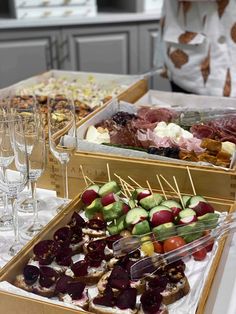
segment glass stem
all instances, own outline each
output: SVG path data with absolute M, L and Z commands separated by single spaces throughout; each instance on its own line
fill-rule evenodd
M 36 182 L 35 180 L 31 180 L 30 182 L 31 188 L 32 197 L 33 211 L 33 225 L 37 223 L 38 223 L 38 209 L 36 197 Z
M 4 216 L 8 214 L 8 197 L 6 193 L 4 193 L 3 196 L 3 205 L 4 203 L 3 216 Z
M 7 215 L 8 211 L 8 198 L 7 193 L 4 193 L 3 196 L 3 201 L 4 205 L 3 216 Z M 3 175 L 5 181 L 6 178 L 6 168 L 4 167 L 2 169 L 3 171 Z
M 68 166 L 68 161 L 63 161 L 61 165 L 62 165 L 62 170 L 63 180 L 64 196 L 65 199 L 68 199 L 68 169 L 67 164 Z
M 12 208 L 13 222 L 14 238 L 15 243 L 19 243 L 19 228 L 18 215 L 16 202 L 14 197 L 13 199 L 11 196 L 11 204 Z

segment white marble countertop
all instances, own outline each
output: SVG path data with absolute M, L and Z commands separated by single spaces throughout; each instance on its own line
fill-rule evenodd
M 46 27 L 52 27 L 79 26 L 101 24 L 127 23 L 142 22 L 157 21 L 160 19 L 161 13 L 160 11 L 153 12 L 148 13 L 114 13 L 116 12 L 98 13 L 96 17 L 76 18 L 64 18 L 56 19 L 58 18 L 28 19 L 22 20 L 6 18 L 0 18 L 0 29 L 30 28 L 41 27 L 45 28 Z

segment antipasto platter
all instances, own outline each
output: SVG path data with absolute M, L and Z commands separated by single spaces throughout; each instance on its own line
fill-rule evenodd
M 162 160 L 166 162 L 174 162 L 180 164 L 187 164 L 191 165 L 213 167 L 226 170 L 235 168 L 236 158 L 236 112 L 234 108 L 230 106 L 223 109 L 217 107 L 205 110 L 204 108 L 194 109 L 191 107 L 166 107 L 155 105 L 134 106 L 123 102 L 120 103 L 113 101 L 110 105 L 86 122 L 83 126 L 78 129 L 79 149 L 83 151 L 106 153 L 110 155 L 115 155 L 154 160 Z

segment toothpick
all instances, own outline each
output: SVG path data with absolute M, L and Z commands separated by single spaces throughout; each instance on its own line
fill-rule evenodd
M 82 165 L 80 165 L 80 169 L 84 180 L 87 188 L 88 184 L 88 183 L 85 175 L 83 169 Z
M 132 195 L 127 186 L 124 180 L 119 176 L 115 174 L 114 175 L 119 179 L 121 186 L 122 184 L 122 188 L 127 199 Z M 127 195 L 129 194 L 129 196 Z M 128 194 L 127 193 L 128 191 Z
M 128 193 L 129 197 L 133 196 L 132 195 L 132 194 L 129 189 L 126 183 L 124 183 L 124 185 L 126 189 L 126 190 Z
M 166 201 L 167 199 L 167 197 L 164 190 L 163 186 L 159 177 L 159 175 L 156 175 L 158 181 L 160 186 L 165 199 Z
M 108 162 L 107 165 L 107 171 L 108 177 L 108 181 L 111 181 L 110 170 Z
M 163 175 L 160 174 L 160 176 L 165 182 L 172 190 L 174 192 L 178 195 L 178 193 L 173 187 L 166 179 Z
M 153 193 L 152 189 L 148 180 L 146 180 L 147 185 L 149 190 L 151 193 L 152 195 Z
M 123 181 L 131 190 L 134 190 L 134 187 L 132 186 L 122 178 L 115 173 L 114 172 L 114 176 L 118 178 L 118 179 Z
M 141 188 L 143 187 L 132 178 L 133 177 L 128 176 L 128 178 L 140 188 Z
M 187 165 L 187 170 L 188 174 L 191 184 L 194 196 L 195 194 L 196 196 L 196 192 L 192 178 L 189 167 Z
M 95 184 L 95 182 L 91 180 L 88 176 L 85 176 L 85 177 L 90 183 Z
M 173 178 L 176 186 L 177 192 L 178 190 L 178 195 L 180 199 L 183 209 L 185 209 L 185 206 L 183 201 L 182 198 L 178 185 L 176 179 L 174 175 Z
M 124 196 L 128 199 L 128 197 L 123 181 L 122 182 L 121 178 L 119 178 L 121 186 L 122 186 L 122 190 L 124 190 L 122 192 Z

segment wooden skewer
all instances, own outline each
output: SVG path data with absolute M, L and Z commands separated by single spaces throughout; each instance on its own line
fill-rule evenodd
M 91 180 L 88 176 L 85 176 L 85 177 L 90 183 L 95 184 L 95 182 Z
M 122 191 L 123 189 L 122 193 L 127 199 L 128 197 L 126 190 L 126 189 L 122 180 L 120 179 L 122 178 L 119 178 L 121 186 L 122 186 Z
M 124 183 L 124 185 L 126 189 L 126 190 L 128 193 L 129 197 L 133 196 L 132 195 L 132 194 L 129 189 L 126 183 Z
M 143 187 L 132 178 L 133 177 L 128 176 L 128 178 L 140 188 L 141 188 Z
M 118 178 L 118 179 L 123 181 L 131 190 L 134 190 L 134 187 L 132 186 L 127 182 L 115 173 L 114 172 L 114 176 Z
M 149 190 L 151 193 L 152 195 L 153 193 L 152 189 L 148 180 L 146 180 L 147 185 Z
M 167 199 L 167 197 L 164 190 L 163 186 L 159 177 L 159 175 L 156 175 L 158 181 L 160 186 L 165 199 L 166 201 Z
M 163 175 L 160 174 L 160 176 L 165 182 L 172 190 L 173 191 L 178 195 L 178 193 L 173 187 L 166 179 Z
M 111 181 L 110 170 L 108 162 L 107 165 L 107 171 L 108 177 L 108 181 Z
M 84 180 L 87 188 L 88 184 L 88 183 L 85 175 L 83 169 L 82 165 L 80 165 L 80 169 Z
M 196 192 L 193 181 L 190 171 L 189 167 L 187 165 L 187 170 L 188 174 L 191 184 L 194 196 L 195 194 L 196 196 Z
M 185 206 L 181 195 L 176 179 L 174 175 L 173 178 L 176 186 L 177 192 L 178 190 L 178 195 L 180 199 L 183 209 L 185 209 Z

